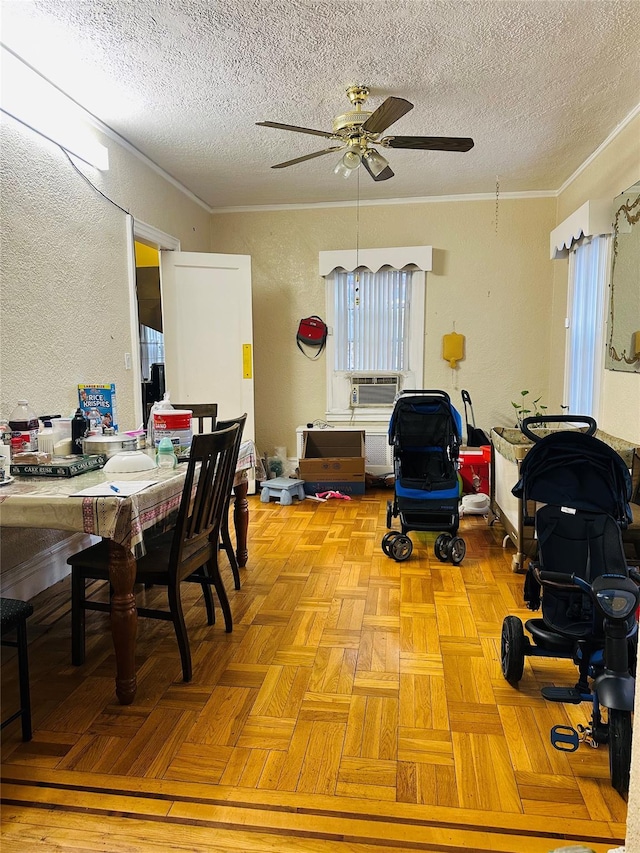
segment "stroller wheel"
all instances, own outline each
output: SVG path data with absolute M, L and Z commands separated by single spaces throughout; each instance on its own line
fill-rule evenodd
M 407 536 L 403 534 L 397 534 L 389 545 L 392 558 L 398 562 L 408 560 L 413 550 L 413 545 L 411 539 Z
M 501 646 L 501 662 L 502 672 L 505 680 L 515 687 L 522 678 L 524 667 L 524 632 L 521 620 L 517 617 L 509 615 L 505 618 L 502 625 Z
M 440 561 L 445 562 L 449 559 L 449 544 L 452 538 L 449 534 L 443 533 L 436 538 L 434 545 L 434 554 Z
M 632 733 L 631 712 L 614 709 L 609 709 L 609 759 L 611 782 L 613 788 L 626 800 L 628 794 L 631 759 Z
M 459 565 L 462 561 L 466 553 L 466 545 L 464 541 L 461 537 L 454 537 L 447 546 L 450 554 L 451 560 L 454 565 Z
M 392 522 L 393 506 L 392 501 L 387 501 L 386 520 L 386 524 L 387 528 L 391 528 Z
M 398 531 L 390 531 L 384 535 L 382 539 L 381 546 L 383 551 L 387 556 L 391 556 L 391 552 L 390 548 L 392 543 L 394 539 L 401 535 Z

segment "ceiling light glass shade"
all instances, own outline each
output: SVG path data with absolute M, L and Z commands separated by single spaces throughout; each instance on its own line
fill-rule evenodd
M 348 178 L 352 172 L 356 170 L 361 165 L 361 156 L 359 152 L 352 150 L 347 150 L 334 169 L 334 173 L 343 176 L 344 178 Z
M 367 149 L 363 156 L 366 160 L 366 162 L 373 175 L 377 177 L 389 165 L 387 160 L 377 151 L 373 149 Z

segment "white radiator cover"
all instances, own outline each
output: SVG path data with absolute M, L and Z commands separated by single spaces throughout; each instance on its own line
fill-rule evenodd
M 375 476 L 382 476 L 393 472 L 393 463 L 392 448 L 388 442 L 388 424 L 376 424 L 348 425 L 337 424 L 332 428 L 339 431 L 348 430 L 365 430 L 365 451 L 366 457 L 365 470 Z M 322 432 L 322 428 L 316 427 L 312 429 L 305 426 L 300 426 L 296 428 L 297 440 L 297 456 L 299 461 L 303 451 L 303 432 L 308 431 Z

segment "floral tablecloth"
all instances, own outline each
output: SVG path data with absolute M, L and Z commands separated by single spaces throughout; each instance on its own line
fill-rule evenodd
M 175 469 L 156 469 L 115 476 L 120 481 L 150 481 L 149 487 L 129 497 L 74 497 L 72 493 L 115 479 L 100 470 L 69 478 L 17 477 L 0 489 L 0 526 L 24 528 L 46 528 L 82 532 L 111 539 L 131 550 L 142 543 L 144 531 L 153 527 L 179 507 L 187 466 L 184 462 Z M 247 479 L 252 468 L 258 478 L 265 475 L 253 441 L 246 441 L 241 445 L 236 470 L 234 486 Z

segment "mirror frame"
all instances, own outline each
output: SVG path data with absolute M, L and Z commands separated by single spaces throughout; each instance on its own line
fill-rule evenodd
M 636 267 L 638 278 L 638 282 L 620 280 L 616 281 L 615 273 L 621 247 L 619 237 L 622 233 L 637 229 L 640 233 L 640 181 L 615 198 L 615 212 L 613 236 L 612 257 L 610 273 L 608 332 L 605 367 L 609 370 L 633 372 L 640 371 L 640 352 L 633 352 L 632 343 L 634 332 L 638 333 L 635 339 L 637 349 L 640 345 L 640 313 L 637 318 L 637 328 L 633 329 L 631 338 L 627 344 L 623 346 L 615 338 L 615 323 L 616 309 L 620 314 L 624 309 L 624 303 L 621 299 L 625 293 L 630 293 L 632 300 L 635 296 L 634 285 L 640 291 L 640 261 Z

